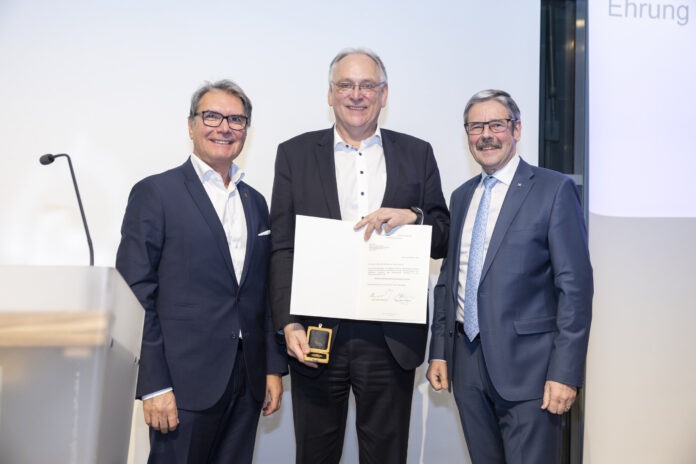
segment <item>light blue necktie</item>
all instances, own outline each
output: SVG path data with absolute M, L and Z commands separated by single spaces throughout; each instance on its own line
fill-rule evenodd
M 484 191 L 477 212 L 474 224 L 467 267 L 467 275 L 465 285 L 465 295 L 463 322 L 465 333 L 471 342 L 479 332 L 479 327 L 477 307 L 477 294 L 483 265 L 484 245 L 488 217 L 490 206 L 492 188 L 498 181 L 494 176 L 486 176 L 484 179 Z

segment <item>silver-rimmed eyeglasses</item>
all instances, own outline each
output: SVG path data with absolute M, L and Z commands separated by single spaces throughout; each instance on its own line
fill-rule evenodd
M 359 92 L 365 94 L 373 94 L 379 90 L 385 83 L 383 82 L 376 82 L 368 81 L 356 83 L 349 81 L 342 81 L 338 82 L 332 82 L 336 90 L 340 94 L 347 94 L 352 92 L 357 85 Z

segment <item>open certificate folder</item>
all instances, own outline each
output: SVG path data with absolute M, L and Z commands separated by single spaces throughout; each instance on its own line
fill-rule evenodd
M 407 225 L 399 227 L 388 235 L 373 233 L 369 241 L 364 242 L 364 230 L 353 231 L 354 222 L 297 215 L 296 220 L 293 275 L 290 313 L 296 315 L 348 319 L 413 323 L 426 323 L 431 232 L 431 225 Z

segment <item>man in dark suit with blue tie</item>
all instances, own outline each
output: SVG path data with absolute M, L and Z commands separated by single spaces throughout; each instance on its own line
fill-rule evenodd
M 251 102 L 241 88 L 231 81 L 225 80 L 204 85 L 193 95 L 188 122 L 190 136 L 193 142 L 193 154 L 183 165 L 140 181 L 132 189 L 124 218 L 116 265 L 146 310 L 136 397 L 143 400 L 144 419 L 150 427 L 150 463 L 251 463 L 258 420 L 261 410 L 266 416 L 278 409 L 282 392 L 281 375 L 287 372 L 286 358 L 272 328 L 267 282 L 267 272 L 270 254 L 270 225 L 267 205 L 262 195 L 242 181 L 243 173 L 233 162 L 243 148 L 252 109 Z
M 568 176 L 527 164 L 515 151 L 522 129 L 519 108 L 508 93 L 498 90 L 484 90 L 474 95 L 465 106 L 464 119 L 470 152 L 484 172 L 461 185 L 451 196 L 451 237 L 439 280 L 434 292 L 435 303 L 427 377 L 435 390 L 453 389 L 472 463 L 558 463 L 561 457 L 561 415 L 569 410 L 583 381 L 591 317 L 593 282 L 584 221 L 576 186 Z

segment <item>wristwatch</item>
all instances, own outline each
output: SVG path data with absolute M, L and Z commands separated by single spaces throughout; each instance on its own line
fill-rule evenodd
M 423 223 L 424 216 L 423 212 L 420 208 L 413 206 L 409 208 L 412 211 L 416 214 L 417 218 L 415 224 L 422 225 Z

